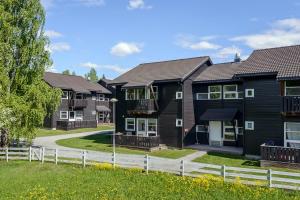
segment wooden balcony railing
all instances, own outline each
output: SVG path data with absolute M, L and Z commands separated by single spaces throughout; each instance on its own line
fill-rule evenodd
M 148 149 L 155 147 L 158 147 L 160 143 L 160 138 L 159 136 L 155 136 L 143 137 L 145 136 L 127 135 L 117 134 L 115 137 L 116 141 L 115 139 L 117 145 L 131 147 L 135 148 Z
M 157 111 L 155 104 L 155 100 L 151 99 L 143 99 L 141 100 L 127 100 L 126 103 L 127 107 L 127 111 L 131 113 L 138 112 L 136 113 L 150 114 Z
M 283 96 L 282 99 L 282 112 L 287 113 L 300 113 L 300 96 Z
M 56 128 L 59 129 L 66 130 L 70 130 L 80 128 L 96 128 L 97 126 L 97 121 L 95 120 L 86 120 L 82 121 L 57 121 L 57 123 Z
M 264 144 L 262 145 L 261 146 L 261 159 L 267 161 L 275 161 L 289 163 L 300 163 L 300 149 L 296 148 L 287 147 L 275 146 L 269 146 L 265 144 Z
M 69 107 L 83 108 L 87 107 L 88 101 L 85 99 L 70 99 L 69 102 Z

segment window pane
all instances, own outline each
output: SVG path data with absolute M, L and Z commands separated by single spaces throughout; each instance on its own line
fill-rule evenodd
M 286 131 L 299 131 L 300 133 L 300 123 L 295 123 L 287 122 L 286 125 Z
M 157 123 L 156 119 L 148 119 L 148 131 L 152 132 L 156 132 L 157 130 Z
M 237 97 L 237 93 L 226 93 L 224 94 L 225 98 L 226 99 L 236 99 Z
M 63 99 L 67 99 L 68 97 L 68 92 L 67 91 L 63 91 L 62 97 Z
M 235 136 L 233 135 L 225 134 L 224 137 L 225 140 L 235 140 Z
M 287 86 L 286 91 L 286 95 L 291 96 L 300 96 L 300 87 L 298 88 L 288 88 Z
M 221 86 L 209 86 L 209 92 L 221 92 Z
M 134 94 L 134 89 L 127 89 L 126 91 L 127 95 L 127 99 L 130 100 L 134 100 L 135 99 L 134 96 L 135 92 Z
M 200 100 L 207 100 L 208 98 L 208 93 L 198 93 L 197 95 L 197 99 Z
M 225 85 L 224 88 L 224 92 L 233 92 L 237 91 L 237 86 L 235 85 Z
M 208 127 L 204 125 L 197 125 L 196 128 L 196 132 L 208 132 Z
M 221 97 L 221 93 L 211 93 L 210 95 L 210 99 L 220 99 Z
M 146 99 L 145 94 L 145 88 L 141 88 L 136 90 L 137 92 L 137 99 Z
M 286 81 L 286 85 L 287 87 L 289 86 L 296 87 L 294 86 L 299 86 L 300 88 L 300 81 Z

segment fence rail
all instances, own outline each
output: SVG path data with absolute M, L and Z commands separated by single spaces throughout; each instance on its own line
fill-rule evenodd
M 28 147 L 30 148 L 0 148 L 0 160 L 6 160 L 7 163 L 10 160 L 19 160 L 38 161 L 42 163 L 46 162 L 52 162 L 56 164 L 63 163 L 70 163 L 82 165 L 84 167 L 88 165 L 93 165 L 97 163 L 111 163 L 114 167 L 119 166 L 125 168 L 142 168 L 147 173 L 150 171 L 160 171 L 186 176 L 196 177 L 203 174 L 210 174 L 220 176 L 227 182 L 233 182 L 238 177 L 242 183 L 247 184 L 257 185 L 259 180 L 259 185 L 270 187 L 296 190 L 300 190 L 300 173 L 289 172 L 261 169 L 232 167 L 223 165 L 218 165 L 193 162 L 175 159 L 170 159 L 148 156 L 139 155 L 113 154 L 101 152 L 96 153 L 94 152 L 75 150 L 51 149 L 42 147 L 38 148 Z
M 283 147 L 279 146 L 271 146 L 264 144 L 262 145 L 261 146 L 261 159 L 267 161 L 276 161 L 290 163 L 300 163 L 300 149 L 296 148 Z

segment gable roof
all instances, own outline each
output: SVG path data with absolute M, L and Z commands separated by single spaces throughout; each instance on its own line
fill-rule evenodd
M 249 58 L 245 61 L 243 63 L 239 68 L 239 69 L 236 73 L 237 76 L 250 76 L 271 73 L 277 74 L 277 79 L 283 79 L 300 78 L 300 45 L 296 45 L 294 46 L 289 46 L 273 48 L 256 50 L 251 54 Z
M 46 72 L 44 76 L 44 80 L 50 85 L 53 87 L 69 90 L 72 90 L 76 92 L 85 93 L 96 92 L 106 94 L 111 94 L 111 92 L 107 89 L 99 84 L 95 83 L 93 83 L 87 80 L 80 76 L 70 75 L 65 75 L 57 73 L 47 72 Z
M 143 86 L 147 86 L 156 81 L 182 80 L 189 76 L 196 69 L 207 61 L 211 62 L 208 56 L 201 57 L 182 59 L 165 61 L 148 63 L 141 64 L 129 71 L 118 77 L 110 83 L 115 85 L 119 84 L 125 84 L 122 86 L 126 87 Z
M 216 82 L 231 81 L 236 72 L 239 69 L 240 65 L 244 62 L 229 62 L 227 63 L 221 63 L 212 65 L 206 68 L 199 76 L 195 78 L 194 82 Z

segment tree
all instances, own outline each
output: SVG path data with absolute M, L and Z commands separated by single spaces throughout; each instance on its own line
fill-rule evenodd
M 72 75 L 76 75 L 75 70 L 74 72 L 73 70 Z
M 89 71 L 86 75 L 85 73 L 85 78 L 93 82 L 97 82 L 99 80 L 97 74 L 96 70 L 94 69 L 96 68 L 91 68 L 90 73 Z
M 0 132 L 1 138 L 0 146 L 7 146 L 10 139 L 26 138 L 30 140 L 35 136 L 36 129 L 42 125 L 46 115 L 53 112 L 60 103 L 61 90 L 52 88 L 42 80 L 46 69 L 50 67 L 52 63 L 50 58 L 50 54 L 47 48 L 49 45 L 49 40 L 44 34 L 45 15 L 44 10 L 39 0 L 6 0 L 0 2 L 0 111 L 1 115 L 0 120 Z
M 62 74 L 67 75 L 71 75 L 71 73 L 69 69 L 65 70 L 62 72 Z

